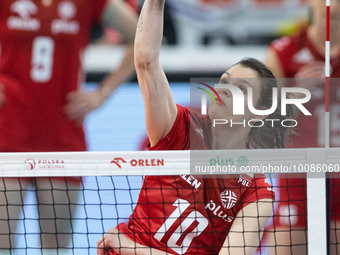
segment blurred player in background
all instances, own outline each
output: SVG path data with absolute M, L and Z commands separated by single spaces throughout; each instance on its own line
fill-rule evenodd
M 82 124 L 86 114 L 102 105 L 112 92 L 131 75 L 134 69 L 133 60 L 133 43 L 137 19 L 136 14 L 132 11 L 120 0 L 0 0 L 0 152 L 85 151 L 86 146 Z M 72 229 L 71 222 L 76 206 L 81 185 L 81 178 L 0 178 L 0 253 L 15 248 L 15 239 L 18 220 L 28 186 L 31 184 L 35 187 L 38 207 L 41 247 L 46 249 L 69 247 Z M 91 25 L 100 21 L 105 26 L 112 27 L 119 31 L 127 47 L 126 52 L 117 69 L 104 79 L 96 91 L 87 93 L 80 90 L 80 86 L 84 79 L 83 61 L 85 48 L 89 44 Z M 26 160 L 31 169 L 42 166 L 48 168 L 63 167 L 62 159 L 55 159 L 48 161 L 44 158 L 34 158 Z M 28 243 L 29 248 L 34 245 Z
M 173 176 L 145 176 L 136 206 L 128 224 L 122 223 L 115 229 L 110 229 L 97 243 L 97 254 L 163 254 L 167 252 L 171 254 L 212 254 L 247 255 L 254 254 L 261 238 L 263 229 L 271 215 L 274 198 L 273 190 L 264 175 L 242 175 L 222 176 L 183 175 Z M 159 59 L 162 37 L 164 0 L 146 0 L 140 16 L 136 34 L 135 47 L 135 63 L 139 85 L 144 99 L 146 128 L 150 142 L 148 150 L 169 150 L 273 148 L 284 148 L 286 139 L 292 129 L 278 125 L 265 124 L 260 128 L 237 126 L 212 127 L 210 119 L 230 119 L 232 115 L 234 121 L 252 121 L 256 123 L 267 118 L 284 120 L 295 117 L 293 108 L 290 104 L 287 116 L 282 116 L 280 106 L 270 115 L 256 116 L 247 109 L 244 115 L 235 117 L 232 113 L 232 96 L 230 90 L 223 88 L 215 88 L 222 101 L 217 106 L 212 102 L 209 108 L 209 117 L 201 115 L 174 103 L 168 81 L 160 64 Z M 254 98 L 257 108 L 268 109 L 272 106 L 272 89 L 277 86 L 276 79 L 267 67 L 256 59 L 243 59 L 221 75 L 220 84 L 234 84 L 246 95 L 251 87 L 254 91 Z M 154 250 L 147 247 L 159 249 Z
M 325 2 L 318 0 L 310 0 L 311 11 L 312 15 L 311 24 L 300 32 L 297 36 L 281 38 L 273 42 L 269 49 L 265 63 L 270 67 L 277 78 L 298 78 L 295 86 L 308 88 L 312 95 L 312 99 L 304 106 L 311 112 L 313 116 L 298 115 L 297 135 L 292 136 L 293 148 L 325 147 L 325 118 L 324 87 L 325 67 L 326 13 Z M 275 230 L 275 239 L 272 235 L 271 242 L 272 250 L 271 254 L 284 255 L 292 254 L 297 255 L 307 254 L 307 205 L 306 178 L 288 178 L 282 174 L 278 184 L 279 197 L 275 213 L 273 230 Z M 330 40 L 331 78 L 340 78 L 340 2 L 335 0 L 331 2 L 330 15 Z M 340 192 L 340 179 L 330 179 L 331 186 L 330 190 L 331 244 L 331 254 L 336 254 L 336 243 L 340 244 L 340 202 L 337 197 Z M 330 147 L 340 147 L 340 84 L 333 79 L 330 88 Z M 283 86 L 289 86 L 285 80 L 281 80 Z

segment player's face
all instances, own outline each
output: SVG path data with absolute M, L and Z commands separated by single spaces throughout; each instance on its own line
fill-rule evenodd
M 249 111 L 247 102 L 248 96 L 248 88 L 252 87 L 253 103 L 256 109 L 256 103 L 260 95 L 261 87 L 261 82 L 257 75 L 256 71 L 249 68 L 244 67 L 240 65 L 235 65 L 229 69 L 221 76 L 220 80 L 220 84 L 231 84 L 236 86 L 242 91 L 244 98 L 244 115 L 233 115 L 233 98 L 231 93 L 229 89 L 225 88 L 215 88 L 220 97 L 222 102 L 222 106 L 220 105 L 219 100 L 215 98 L 217 105 L 212 101 L 208 110 L 209 116 L 212 119 L 222 119 L 233 120 L 233 122 L 246 120 L 247 121 L 253 118 L 254 114 Z

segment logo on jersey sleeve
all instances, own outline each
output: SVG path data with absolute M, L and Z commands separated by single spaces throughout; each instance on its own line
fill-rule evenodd
M 314 58 L 309 49 L 307 48 L 303 48 L 303 49 L 296 53 L 293 57 L 293 61 L 296 63 L 300 64 L 304 64 L 310 62 L 314 60 Z
M 268 189 L 266 190 L 270 191 L 275 192 L 270 183 L 267 179 L 264 179 L 264 183 L 268 184 L 269 185 L 271 186 L 266 188 Z
M 72 1 L 62 1 L 58 6 L 57 12 L 60 17 L 60 19 L 54 19 L 51 24 L 51 28 L 52 34 L 61 34 L 59 33 L 67 34 L 71 34 L 73 35 L 78 34 L 79 30 L 80 30 L 80 26 L 78 21 L 72 20 L 76 15 L 77 11 L 77 9 L 75 5 Z
M 198 132 L 202 137 L 203 138 L 204 138 L 204 134 L 202 129 L 198 129 L 197 127 L 196 132 Z
M 220 194 L 221 200 L 223 205 L 226 210 L 230 209 L 236 204 L 237 200 L 237 196 L 234 192 L 229 190 L 226 190 Z
M 282 37 L 282 38 L 275 40 L 273 43 L 274 48 L 275 48 L 279 51 L 285 50 L 284 49 L 285 47 L 290 44 L 291 40 L 289 37 Z
M 251 187 L 250 186 L 252 182 L 253 181 L 241 175 L 239 178 L 238 183 L 242 183 L 240 184 L 247 187 Z
M 34 31 L 38 31 L 40 28 L 40 20 L 31 17 L 31 15 L 35 15 L 38 11 L 37 7 L 32 1 L 28 0 L 18 0 L 13 3 L 12 3 L 10 7 L 10 11 L 18 15 L 16 16 L 10 16 L 7 20 L 7 25 L 9 29 L 14 30 Z

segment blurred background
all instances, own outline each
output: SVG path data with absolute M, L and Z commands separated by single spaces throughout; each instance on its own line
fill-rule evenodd
M 166 4 L 163 47 L 161 51 L 161 63 L 170 82 L 180 81 L 187 82 L 193 77 L 218 77 L 232 64 L 244 57 L 256 57 L 263 60 L 266 46 L 276 38 L 297 33 L 304 25 L 308 24 L 308 6 L 307 0 L 168 0 Z M 120 39 L 117 32 L 100 27 L 93 27 L 92 46 L 88 49 L 85 60 L 85 65 L 87 72 L 87 81 L 96 82 L 106 73 L 116 66 L 122 54 L 122 48 L 114 44 L 120 44 Z M 138 12 L 143 1 L 137 0 L 127 0 L 127 4 Z

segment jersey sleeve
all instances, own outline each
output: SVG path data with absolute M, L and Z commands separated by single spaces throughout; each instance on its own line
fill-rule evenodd
M 153 151 L 154 150 L 188 150 L 190 147 L 190 111 L 182 106 L 177 105 L 177 116 L 175 121 L 169 133 L 160 141 L 154 146 L 150 148 L 150 143 L 148 146 L 149 150 Z
M 270 46 L 270 50 L 272 50 L 276 55 L 284 73 L 286 77 L 288 72 L 289 66 L 291 62 L 292 57 L 295 52 L 295 48 L 293 38 L 289 37 L 284 37 L 274 41 Z
M 109 0 L 92 0 L 92 22 L 95 23 L 99 23 L 101 18 L 101 16 L 103 12 L 105 7 Z
M 273 188 L 269 182 L 266 178 L 258 178 L 254 179 L 250 187 L 245 191 L 243 195 L 242 202 L 239 206 L 238 210 L 242 209 L 249 204 L 253 202 L 257 201 L 261 199 L 265 199 L 266 198 L 275 200 L 275 192 Z

